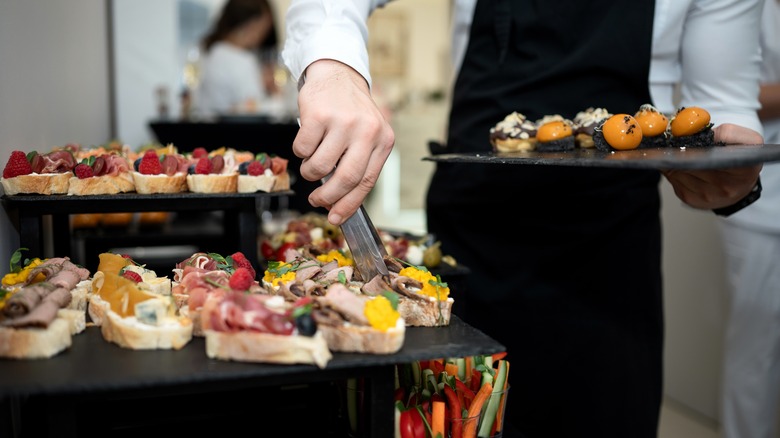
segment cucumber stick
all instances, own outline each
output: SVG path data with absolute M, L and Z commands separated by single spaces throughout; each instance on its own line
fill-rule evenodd
M 484 438 L 490 437 L 493 424 L 496 420 L 497 413 L 501 403 L 502 393 L 504 389 L 507 377 L 508 368 L 506 360 L 498 360 L 498 370 L 494 379 L 493 391 L 490 397 L 479 428 L 477 437 Z

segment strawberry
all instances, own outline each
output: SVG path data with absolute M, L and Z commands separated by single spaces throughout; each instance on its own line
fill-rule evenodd
M 27 160 L 24 152 L 16 150 L 12 151 L 7 163 L 3 171 L 3 178 L 11 178 L 22 175 L 27 175 L 33 173 L 31 165 Z
M 238 267 L 235 271 L 231 276 L 229 280 L 229 284 L 230 288 L 234 290 L 245 291 L 249 289 L 254 282 L 254 277 L 251 272 L 247 269 L 243 267 Z
M 195 174 L 207 174 L 211 173 L 212 166 L 210 160 L 206 157 L 201 157 L 198 161 L 195 167 Z
M 142 174 L 149 175 L 154 175 L 162 173 L 162 166 L 159 158 L 157 154 L 154 150 L 147 150 L 142 157 L 140 162 L 138 171 Z
M 84 163 L 80 163 L 75 166 L 74 171 L 75 175 L 80 179 L 88 178 L 94 176 L 93 168 Z
M 249 165 L 247 169 L 247 174 L 253 176 L 258 176 L 263 174 L 265 170 L 265 168 L 261 162 L 259 161 L 254 161 L 249 164 Z
M 143 281 L 141 275 L 136 272 L 127 270 L 129 271 L 124 271 L 122 275 L 123 277 L 135 282 L 135 283 L 139 283 Z
M 201 158 L 209 156 L 205 148 L 201 147 L 198 147 L 193 150 L 192 155 L 193 158 Z
M 239 251 L 231 255 L 233 269 L 243 268 L 247 269 L 251 274 L 253 280 L 256 276 L 256 272 L 251 263 L 245 256 L 242 252 Z

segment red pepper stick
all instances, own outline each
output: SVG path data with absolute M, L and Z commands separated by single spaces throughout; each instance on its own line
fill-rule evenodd
M 450 386 L 445 384 L 444 387 L 444 394 L 446 398 L 449 409 L 449 415 L 451 426 L 451 438 L 462 438 L 462 421 L 456 421 L 462 419 L 462 406 L 454 390 Z

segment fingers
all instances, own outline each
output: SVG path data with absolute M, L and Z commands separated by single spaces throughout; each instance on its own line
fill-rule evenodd
M 306 84 L 301 88 L 298 99 L 301 125 L 293 144 L 293 153 L 301 159 L 300 175 L 306 180 L 317 181 L 329 175 L 329 179 L 309 195 L 309 201 L 312 206 L 329 208 L 329 221 L 337 226 L 357 210 L 376 183 L 382 168 L 394 145 L 394 135 L 392 129 L 371 97 L 366 81 L 352 69 L 338 62 L 325 60 L 316 62 L 308 66 Z
M 757 165 L 743 168 L 704 170 L 669 170 L 661 172 L 671 184 L 677 197 L 686 204 L 694 208 L 703 209 L 715 209 L 732 205 L 747 195 L 752 189 L 756 182 L 762 166 Z
M 744 145 L 763 144 L 764 140 L 761 134 L 751 129 L 737 125 L 725 123 L 713 128 L 713 131 L 715 135 L 714 140 L 729 145 L 736 145 L 740 144 Z

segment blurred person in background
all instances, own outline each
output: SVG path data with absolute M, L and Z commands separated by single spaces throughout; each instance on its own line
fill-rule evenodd
M 274 20 L 272 10 L 267 0 L 227 0 L 210 30 L 202 41 L 203 58 L 201 63 L 199 84 L 195 100 L 196 111 L 201 115 L 254 114 L 261 112 L 263 104 L 275 90 L 273 86 L 273 68 L 264 68 L 261 64 L 261 52 L 269 43 L 276 44 Z
M 760 172 L 763 189 L 762 198 L 754 204 L 720 222 L 730 289 L 730 311 L 726 330 L 721 398 L 722 436 L 726 438 L 777 438 L 778 411 L 780 407 L 780 164 L 767 163 Z M 761 107 L 758 114 L 763 125 L 765 144 L 780 144 L 780 0 L 764 0 L 761 28 L 761 85 L 759 97 Z

